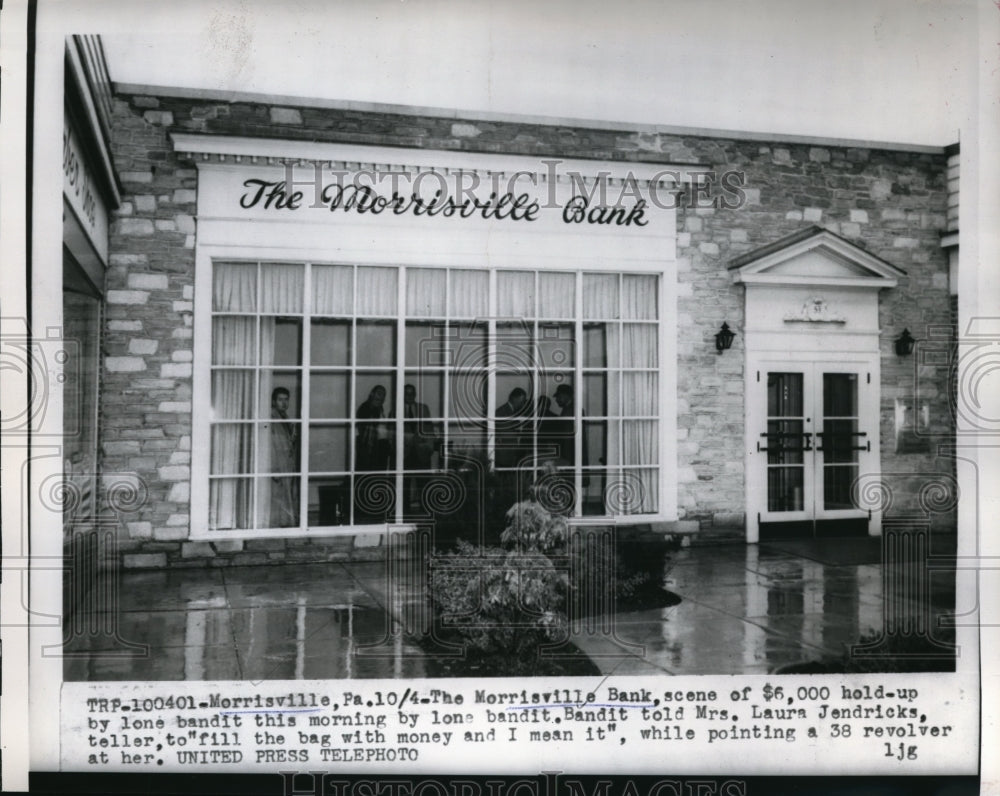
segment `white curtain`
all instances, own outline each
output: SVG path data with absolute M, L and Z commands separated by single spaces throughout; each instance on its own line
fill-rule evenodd
M 539 305 L 543 316 L 548 319 L 567 319 L 575 317 L 575 287 L 576 275 L 567 273 L 539 273 Z
M 312 312 L 318 315 L 351 315 L 353 311 L 354 296 L 353 291 L 353 266 L 313 266 L 311 274 L 312 286 L 311 292 L 313 305 Z
M 444 317 L 446 313 L 446 270 L 440 269 L 408 268 L 407 273 L 407 315 L 413 317 Z
M 619 277 L 615 274 L 584 274 L 582 287 L 583 315 L 584 319 L 608 320 L 619 318 Z
M 450 281 L 449 290 L 449 309 L 452 317 L 471 318 L 485 318 L 489 313 L 489 276 L 487 271 L 463 270 L 451 270 L 449 277 Z
M 500 271 L 497 275 L 498 293 L 497 300 L 499 316 L 509 318 L 535 318 L 535 276 L 533 272 L 526 272 Z
M 648 468 L 629 468 L 628 465 L 655 465 L 658 461 L 658 422 L 651 420 L 624 420 L 622 438 L 626 480 L 632 497 L 624 507 L 625 513 L 648 513 L 656 510 L 657 502 L 657 487 L 656 470 Z
M 653 275 L 624 275 L 622 285 L 622 317 L 626 319 L 643 320 L 657 320 L 657 277 Z
M 374 315 L 379 316 L 395 315 L 397 311 L 397 269 L 385 267 L 358 267 L 357 272 L 357 293 L 355 305 L 355 314 L 361 317 Z
M 262 264 L 261 269 L 261 284 L 260 295 L 261 312 L 281 314 L 302 312 L 303 296 L 303 266 L 291 264 Z

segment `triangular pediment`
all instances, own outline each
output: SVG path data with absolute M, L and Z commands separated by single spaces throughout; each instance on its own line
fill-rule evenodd
M 801 285 L 884 288 L 897 286 L 898 277 L 906 275 L 904 271 L 838 235 L 817 226 L 812 226 L 736 258 L 729 266 L 733 282 L 746 284 Z

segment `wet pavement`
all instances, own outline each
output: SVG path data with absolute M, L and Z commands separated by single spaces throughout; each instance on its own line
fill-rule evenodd
M 63 672 L 66 680 L 219 680 L 411 678 L 430 676 L 426 654 L 413 638 L 431 625 L 418 567 L 390 573 L 384 563 L 331 563 L 214 569 L 130 572 L 120 575 L 118 596 L 86 614 L 77 613 L 68 618 Z M 883 565 L 878 539 L 848 539 L 807 542 L 732 544 L 686 548 L 667 555 L 663 568 L 663 586 L 682 599 L 670 607 L 616 613 L 613 622 L 585 621 L 571 639 L 605 674 L 762 674 L 803 661 L 842 659 L 846 648 L 884 626 L 884 616 L 933 616 L 954 606 L 954 573 L 936 571 L 913 590 L 910 563 Z

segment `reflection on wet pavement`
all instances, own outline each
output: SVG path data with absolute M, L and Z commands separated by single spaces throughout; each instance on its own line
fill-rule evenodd
M 64 671 L 66 680 L 264 680 L 427 677 L 426 655 L 415 640 L 431 623 L 421 580 L 413 566 L 391 573 L 384 563 L 318 564 L 122 573 L 119 602 L 87 616 L 75 615 L 67 619 Z M 954 604 L 954 573 L 936 573 L 928 580 L 925 594 L 883 594 L 887 584 L 895 583 L 893 567 L 882 568 L 877 545 L 859 551 L 862 540 L 825 540 L 822 545 L 727 545 L 684 549 L 669 556 L 664 564 L 664 587 L 683 599 L 670 607 L 617 613 L 613 622 L 587 622 L 571 639 L 606 674 L 719 674 L 764 673 L 802 661 L 842 658 L 846 646 L 883 627 L 885 597 L 893 597 L 892 610 L 920 611 L 919 599 L 929 600 L 937 611 L 950 611 Z

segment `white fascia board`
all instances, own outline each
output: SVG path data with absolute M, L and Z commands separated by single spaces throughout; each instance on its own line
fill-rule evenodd
M 512 174 L 519 172 L 546 177 L 554 172 L 558 177 L 567 178 L 572 174 L 593 178 L 602 176 L 614 180 L 633 179 L 642 182 L 653 180 L 665 184 L 691 183 L 697 176 L 713 172 L 710 167 L 680 164 L 573 159 L 563 159 L 556 156 L 528 156 L 427 149 L 418 149 L 263 138 L 172 133 L 175 151 L 200 156 L 206 159 L 240 162 L 261 159 L 277 162 L 291 160 L 325 163 L 333 162 L 355 164 L 359 166 L 390 166 L 397 169 L 441 169 Z
M 800 286 L 834 287 L 839 288 L 864 288 L 873 289 L 892 288 L 897 286 L 898 280 L 894 277 L 856 277 L 842 278 L 823 276 L 799 276 L 784 274 L 752 274 L 737 272 L 733 272 L 732 279 L 733 283 L 742 283 L 748 285 L 764 285 L 793 287 Z

